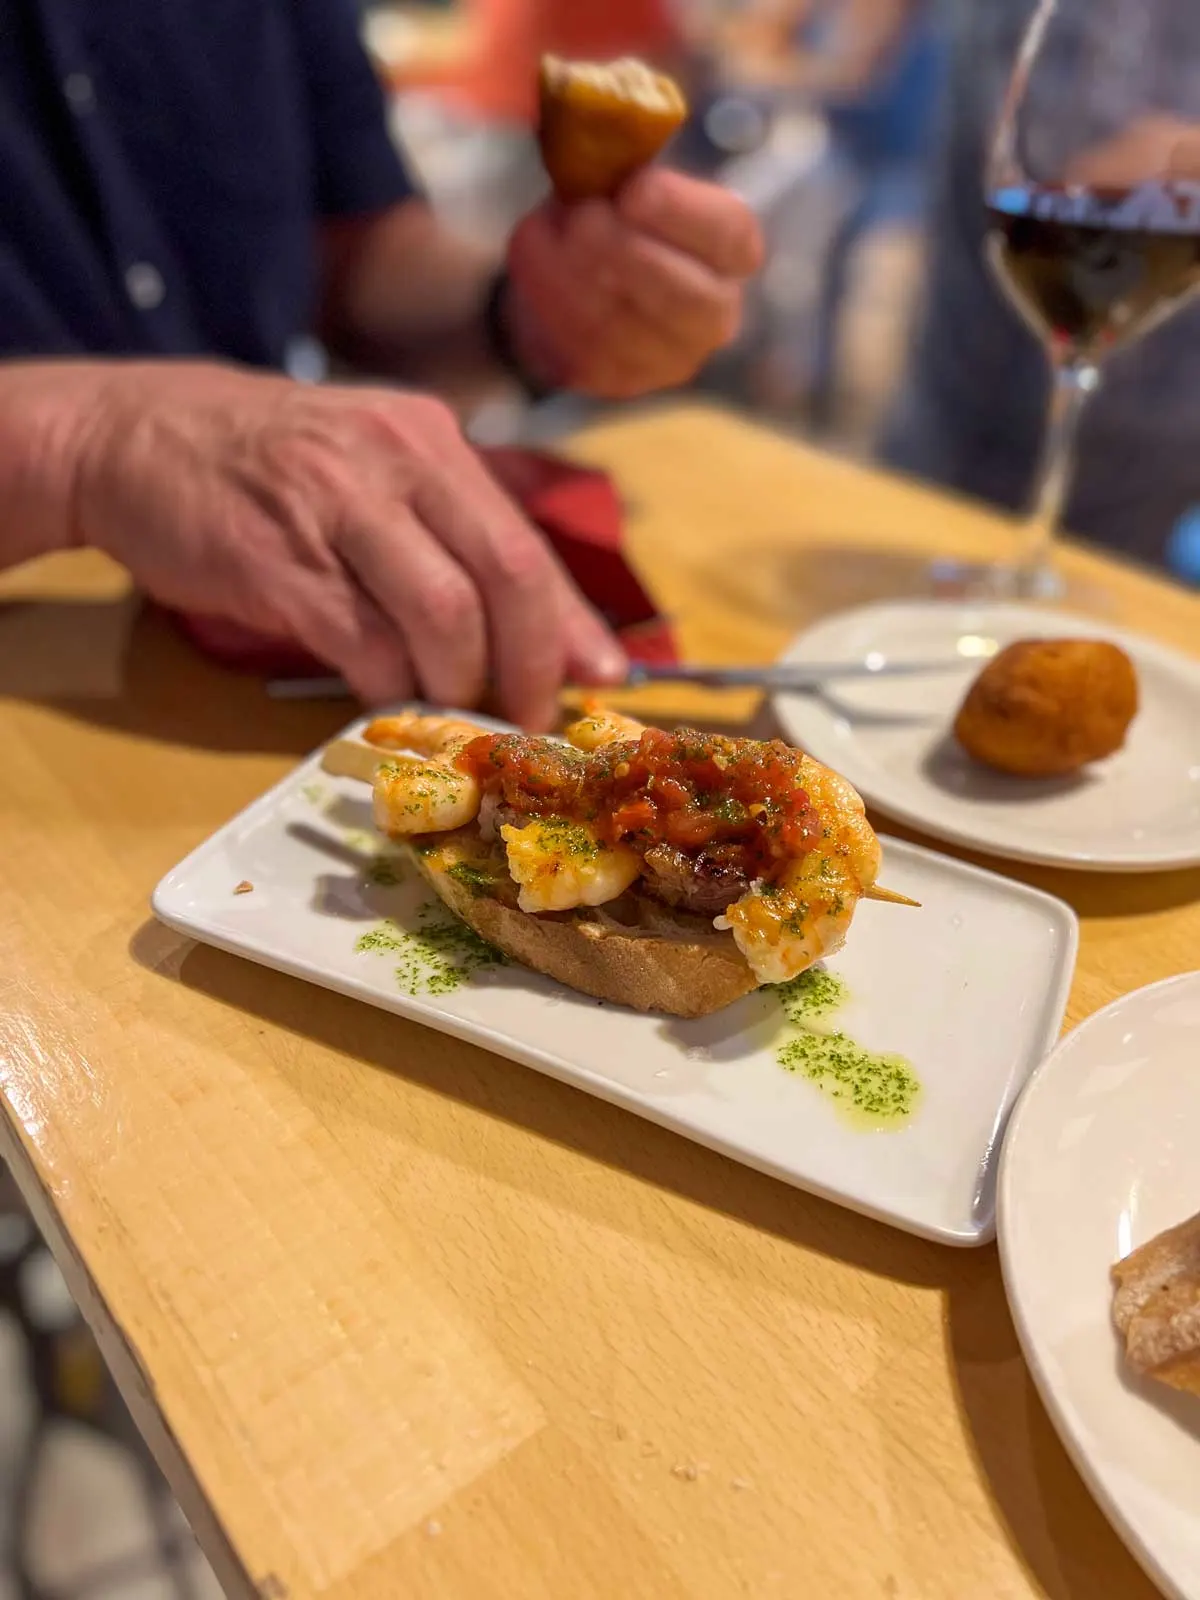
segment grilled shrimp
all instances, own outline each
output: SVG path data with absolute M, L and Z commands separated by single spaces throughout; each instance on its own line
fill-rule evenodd
M 632 718 L 589 701 L 585 703 L 584 715 L 565 729 L 565 738 L 575 747 L 589 753 L 618 740 L 638 740 L 645 731 L 645 725 Z
M 364 729 L 363 737 L 367 743 L 389 749 L 409 751 L 426 756 L 450 755 L 485 731 L 481 728 L 463 720 L 414 712 L 404 712 L 394 716 L 376 718 Z
M 823 823 L 822 842 L 786 867 L 780 877 L 769 883 L 755 883 L 714 925 L 731 930 L 740 950 L 761 984 L 784 982 L 839 950 L 844 943 L 859 899 L 875 882 L 881 864 L 881 847 L 866 817 L 862 799 L 843 777 L 805 756 L 800 779 Z
M 564 911 L 580 906 L 596 906 L 618 897 L 638 878 L 642 864 L 635 852 L 621 845 L 607 845 L 586 824 L 552 817 L 533 819 L 523 825 L 505 824 L 499 830 L 505 847 L 510 875 L 519 886 L 518 906 L 529 913 Z
M 473 821 L 480 809 L 481 791 L 477 778 L 460 769 L 453 758 L 483 730 L 469 723 L 450 718 L 409 712 L 374 720 L 363 733 L 367 743 L 400 753 L 381 764 L 374 779 L 373 806 L 375 821 L 380 830 L 393 837 L 455 829 Z

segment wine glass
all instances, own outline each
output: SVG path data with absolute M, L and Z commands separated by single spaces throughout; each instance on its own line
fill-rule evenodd
M 1103 363 L 1112 350 L 1139 337 L 1178 307 L 1200 282 L 1200 0 L 1040 0 L 1023 42 L 1001 112 L 986 179 L 989 258 L 1010 298 L 1045 345 L 1052 379 L 1041 463 L 1015 563 L 988 573 L 982 586 L 992 594 L 1045 600 L 1065 592 L 1051 557 L 1072 474 L 1075 437 L 1082 409 L 1101 382 Z

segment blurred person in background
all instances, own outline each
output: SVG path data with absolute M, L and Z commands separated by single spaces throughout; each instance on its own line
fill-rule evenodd
M 361 45 L 354 0 L 0 0 L 0 539 L 0 567 L 67 546 L 92 545 L 116 557 L 155 600 L 299 644 L 338 670 L 368 702 L 412 696 L 472 706 L 490 684 L 507 714 L 534 727 L 549 724 L 565 677 L 610 681 L 625 670 L 618 645 L 463 439 L 451 409 L 427 393 L 296 381 L 321 374 L 315 334 L 357 367 L 428 387 L 506 368 L 536 391 L 557 386 L 613 400 L 681 384 L 737 331 L 743 282 L 760 264 L 759 231 L 743 203 L 718 189 L 661 169 L 640 173 L 614 202 L 537 206 L 520 221 L 502 252 L 465 244 L 420 199 L 388 134 L 382 91 Z
M 909 371 L 883 439 L 884 459 L 905 471 L 1010 510 L 1027 510 L 1042 443 L 1051 376 L 1042 346 L 1010 304 L 985 258 L 985 178 L 988 155 L 1003 98 L 1035 0 L 988 0 L 987 4 L 959 4 L 954 11 L 950 81 L 931 212 L 924 308 L 916 329 Z M 1077 466 L 1064 526 L 1078 534 L 1200 582 L 1200 539 L 1195 511 L 1200 505 L 1200 303 L 1193 303 L 1106 361 L 1104 381 L 1085 409 L 1077 446 Z M 1175 140 L 1175 155 L 1191 162 L 1184 176 L 1200 181 L 1200 139 Z
M 820 113 L 827 149 L 814 167 L 802 151 L 794 183 L 780 193 L 768 217 L 772 263 L 766 294 L 776 289 L 782 312 L 772 322 L 757 380 L 764 400 L 779 407 L 803 403 L 810 423 L 821 428 L 832 424 L 843 356 L 843 317 L 855 274 L 870 243 L 881 264 L 886 325 L 902 334 L 908 301 L 918 273 L 931 147 L 937 123 L 945 65 L 944 30 L 935 0 L 750 0 L 731 9 L 715 30 L 722 79 L 779 109 L 807 107 Z M 899 353 L 889 362 L 877 324 L 871 328 L 868 381 L 879 391 L 888 390 Z M 807 307 L 798 285 L 812 273 L 814 263 L 816 291 Z

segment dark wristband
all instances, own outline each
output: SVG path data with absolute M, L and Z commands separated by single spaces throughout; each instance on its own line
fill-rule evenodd
M 528 398 L 536 402 L 547 398 L 557 391 L 535 379 L 522 362 L 516 350 L 507 318 L 507 298 L 509 279 L 506 271 L 502 270 L 495 274 L 489 286 L 483 309 L 483 324 L 486 341 L 493 355 L 501 367 L 518 382 Z

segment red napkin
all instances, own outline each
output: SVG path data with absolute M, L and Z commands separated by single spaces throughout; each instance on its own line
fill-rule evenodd
M 623 525 L 621 502 L 611 481 L 604 472 L 575 465 L 547 453 L 511 448 L 482 451 L 489 469 L 540 530 L 582 591 L 616 631 L 631 660 L 671 664 L 679 659 L 670 625 L 659 613 L 622 553 Z M 260 635 L 218 618 L 171 612 L 172 620 L 200 651 L 232 669 L 278 678 L 319 676 L 330 669 L 293 643 Z

